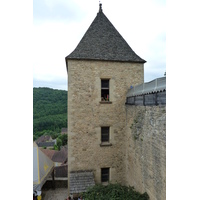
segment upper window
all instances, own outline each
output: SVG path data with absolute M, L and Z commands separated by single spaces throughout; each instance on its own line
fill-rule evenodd
M 101 182 L 108 182 L 109 180 L 109 168 L 101 168 Z
M 101 140 L 102 144 L 104 142 L 109 142 L 109 132 L 110 128 L 108 127 L 101 127 Z
M 101 79 L 101 101 L 109 101 L 109 79 Z

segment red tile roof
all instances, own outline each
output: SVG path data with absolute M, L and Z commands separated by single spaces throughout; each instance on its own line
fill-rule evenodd
M 35 142 L 38 144 L 39 143 L 49 141 L 51 138 L 51 136 L 47 135 L 42 135 L 42 136 L 38 138 Z
M 52 158 L 54 155 L 56 151 L 56 150 L 45 149 L 41 148 L 40 150 L 52 160 Z
M 56 151 L 54 154 L 52 158 L 53 162 L 58 162 L 65 163 L 68 159 L 68 152 L 67 147 L 61 147 L 63 148 L 59 151 Z

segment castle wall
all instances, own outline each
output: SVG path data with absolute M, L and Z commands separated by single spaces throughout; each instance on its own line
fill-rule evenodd
M 143 64 L 135 63 L 112 62 L 104 61 L 94 61 L 68 60 L 68 174 L 72 171 L 87 170 L 93 170 L 96 184 L 101 182 L 101 168 L 110 167 L 110 178 L 111 182 L 117 181 L 123 184 L 126 182 L 126 174 L 125 176 L 126 164 L 125 159 L 126 153 L 126 149 L 125 145 L 126 141 L 125 125 L 126 121 L 126 112 L 125 108 L 126 94 L 127 90 L 132 86 L 138 84 L 143 83 L 144 79 L 144 75 Z M 108 78 L 110 79 L 110 103 L 101 102 L 101 79 Z M 110 142 L 111 146 L 101 146 L 101 126 L 110 126 Z
M 126 108 L 126 158 L 126 185 L 134 186 L 136 190 L 142 193 L 147 192 L 151 200 L 166 200 L 166 106 L 135 106 L 127 105 Z

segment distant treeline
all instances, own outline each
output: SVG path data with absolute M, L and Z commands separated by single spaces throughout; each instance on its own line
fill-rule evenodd
M 33 88 L 33 130 L 34 140 L 36 139 L 45 133 L 50 132 L 53 138 L 58 134 L 55 133 L 60 133 L 62 127 L 67 127 L 67 96 L 68 92 L 63 90 L 58 90 L 47 88 Z

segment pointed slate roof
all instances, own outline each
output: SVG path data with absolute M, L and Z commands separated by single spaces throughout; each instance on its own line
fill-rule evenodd
M 66 65 L 68 59 L 92 60 L 118 61 L 125 62 L 130 62 L 145 63 L 146 61 L 141 58 L 135 53 L 124 39 L 104 14 L 101 7 L 100 3 L 100 8 L 98 13 L 96 17 L 90 26 L 74 51 L 65 58 L 66 60 Z

